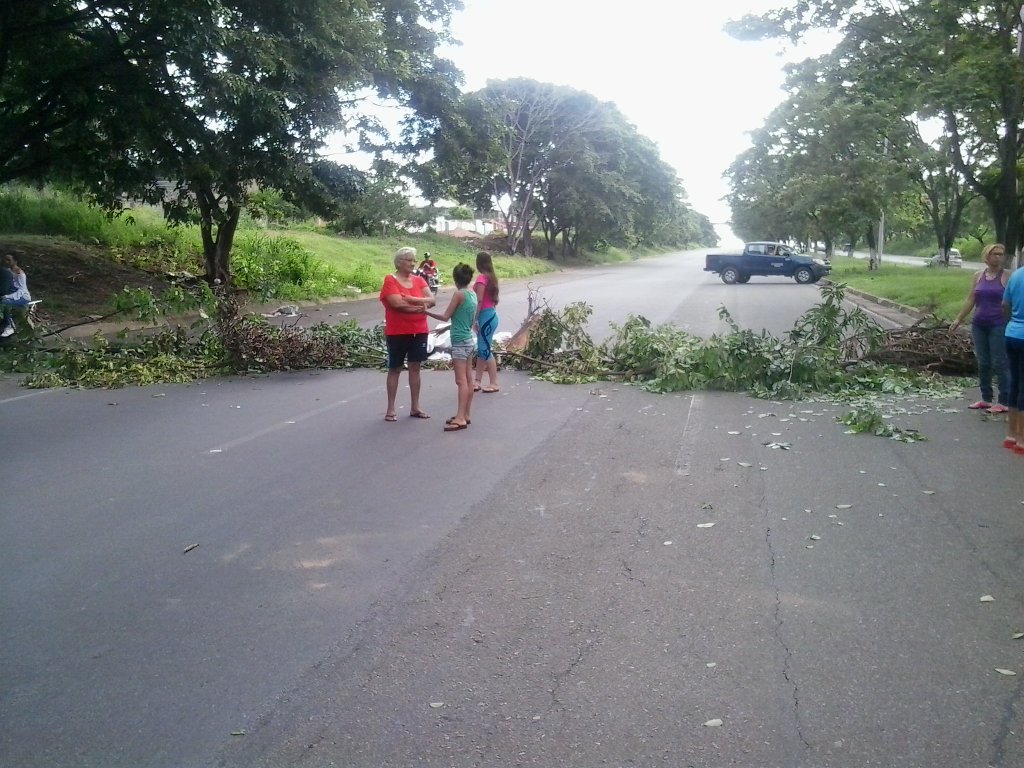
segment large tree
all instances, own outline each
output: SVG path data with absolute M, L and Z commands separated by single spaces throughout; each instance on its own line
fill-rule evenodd
M 600 120 L 596 99 L 582 99 L 578 91 L 531 80 L 517 79 L 491 83 L 475 96 L 486 103 L 491 143 L 489 155 L 496 171 L 489 179 L 495 203 L 505 218 L 509 251 L 514 252 L 522 245 L 529 254 L 532 229 L 537 221 L 533 217 L 535 200 L 546 178 L 551 172 L 571 163 L 578 152 L 587 151 L 586 143 L 579 141 L 580 135 L 593 129 Z
M 419 184 L 429 198 L 451 197 L 483 209 L 497 208 L 506 221 L 508 252 L 530 252 L 533 231 L 542 230 L 551 256 L 557 246 L 564 252 L 607 244 L 645 244 L 674 245 L 706 239 L 711 227 L 685 204 L 685 194 L 674 170 L 662 161 L 654 144 L 639 134 L 614 105 L 575 89 L 519 79 L 489 83 L 485 88 L 466 97 L 460 120 L 440 127 L 435 135 L 434 159 L 420 168 Z
M 792 67 L 786 83 L 791 95 L 770 114 L 762 130 L 755 133 L 755 145 L 730 168 L 734 220 L 745 230 L 745 218 L 762 231 L 746 233 L 755 240 L 767 236 L 793 239 L 800 242 L 823 241 L 829 253 L 836 241 L 851 242 L 867 232 L 887 201 L 910 182 L 903 166 L 890 151 L 890 135 L 897 129 L 885 105 L 849 96 L 838 61 L 830 55 Z M 748 215 L 741 208 L 754 206 Z
M 645 244 L 675 244 L 677 233 L 669 229 L 682 205 L 683 190 L 674 170 L 661 159 L 654 143 L 640 135 L 613 103 L 601 102 L 589 94 L 579 93 L 564 102 L 562 116 L 571 119 L 580 113 L 589 116 L 580 130 L 568 132 L 550 155 L 550 169 L 542 175 L 536 198 L 535 215 L 541 221 L 550 254 L 559 241 L 564 252 L 575 253 L 579 247 L 594 248 L 609 245 L 632 247 Z
M 267 185 L 298 198 L 319 188 L 313 161 L 327 134 L 361 112 L 356 94 L 372 91 L 411 107 L 406 134 L 409 147 L 417 147 L 428 126 L 457 100 L 458 72 L 435 53 L 458 0 L 156 0 L 146 3 L 123 0 L 8 0 L 0 14 L 0 179 L 63 177 L 86 184 L 102 203 L 115 208 L 127 193 L 162 202 L 170 219 L 200 224 L 209 279 L 229 279 L 229 253 L 246 194 Z
M 1018 0 L 802 0 L 761 16 L 748 16 L 730 27 L 740 37 L 788 36 L 795 40 L 812 27 L 839 29 L 843 36 L 843 55 L 848 81 L 863 92 L 900 95 L 905 116 L 923 120 L 935 118 L 943 122 L 950 164 L 971 189 L 988 202 L 997 236 L 1012 252 L 1024 243 L 1023 207 L 1017 191 L 1022 138 L 1020 124 L 1024 110 L 1024 66 L 1017 48 L 1022 6 Z

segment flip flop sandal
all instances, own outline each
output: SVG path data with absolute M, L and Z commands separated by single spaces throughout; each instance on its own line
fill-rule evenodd
M 446 432 L 460 431 L 465 429 L 469 426 L 468 423 L 465 424 L 447 423 L 443 429 Z
M 453 422 L 455 422 L 456 417 L 452 417 L 448 418 L 445 422 L 447 424 L 453 424 Z M 471 424 L 471 420 L 467 418 L 466 423 L 467 426 Z
M 387 422 L 396 422 L 397 420 L 397 416 L 392 414 L 393 415 L 385 415 L 384 420 Z
M 422 411 L 410 412 L 410 417 L 415 418 L 424 419 L 428 419 L 432 417 Z
M 481 389 L 481 392 L 486 393 L 496 393 L 500 391 L 499 387 L 493 387 L 489 386 Z

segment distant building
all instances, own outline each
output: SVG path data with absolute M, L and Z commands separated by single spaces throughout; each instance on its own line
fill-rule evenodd
M 409 232 L 420 232 L 433 231 L 438 233 L 460 238 L 481 237 L 486 237 L 494 232 L 505 232 L 504 223 L 499 220 L 491 219 L 476 219 L 470 220 L 450 219 L 443 215 L 438 215 L 433 222 L 425 225 L 408 227 Z

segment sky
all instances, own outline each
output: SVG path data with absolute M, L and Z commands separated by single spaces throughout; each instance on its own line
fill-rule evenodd
M 783 99 L 784 64 L 824 52 L 828 43 L 820 38 L 812 45 L 796 49 L 787 41 L 739 42 L 721 30 L 728 20 L 788 5 L 786 0 L 689 0 L 632 0 L 623 4 L 590 0 L 464 0 L 464 9 L 453 18 L 452 33 L 463 44 L 442 51 L 466 75 L 465 91 L 478 90 L 490 79 L 524 77 L 577 89 L 614 103 L 639 132 L 658 144 L 662 159 L 676 169 L 693 207 L 717 223 L 729 221 L 729 206 L 721 199 L 729 190 L 722 174 L 739 154 L 751 145 L 749 135 Z M 723 226 L 718 234 L 731 239 Z

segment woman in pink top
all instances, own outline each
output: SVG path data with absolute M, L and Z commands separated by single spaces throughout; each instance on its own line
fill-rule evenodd
M 499 391 L 496 360 L 492 348 L 493 337 L 498 327 L 498 317 L 496 311 L 499 292 L 499 282 L 494 270 L 491 255 L 486 252 L 479 252 L 476 257 L 477 279 L 474 285 L 474 290 L 477 296 L 477 315 L 474 329 L 477 333 L 477 358 L 475 373 L 474 391 L 481 391 L 485 393 L 494 393 Z M 488 385 L 481 387 L 485 369 L 488 375 Z

